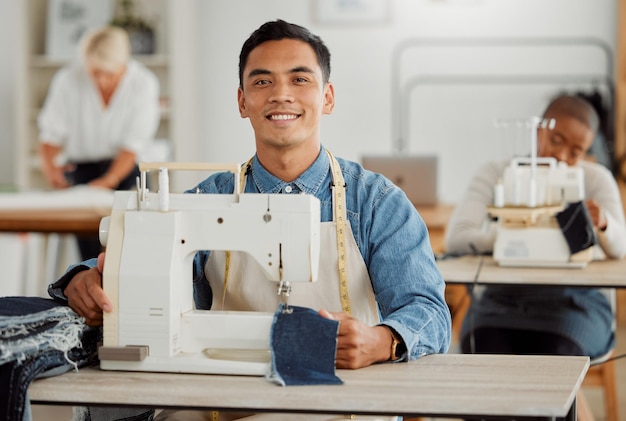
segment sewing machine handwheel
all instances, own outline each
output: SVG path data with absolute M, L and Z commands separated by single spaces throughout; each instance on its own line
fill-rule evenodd
M 108 239 L 109 230 L 110 224 L 110 216 L 106 216 L 101 219 L 99 226 L 99 238 L 100 242 L 103 247 L 106 247 Z

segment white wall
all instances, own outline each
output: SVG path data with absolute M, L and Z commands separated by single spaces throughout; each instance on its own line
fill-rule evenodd
M 333 115 L 325 117 L 323 124 L 323 143 L 337 155 L 356 160 L 366 153 L 392 153 L 394 132 L 392 110 L 392 58 L 394 48 L 405 39 L 533 37 L 597 37 L 614 45 L 616 1 L 606 0 L 388 0 L 393 7 L 391 22 L 377 25 L 325 25 L 314 21 L 312 14 L 314 1 L 272 0 L 227 0 L 201 2 L 197 23 L 202 51 L 199 91 L 202 97 L 200 107 L 205 115 L 197 138 L 199 157 L 214 161 L 243 161 L 254 152 L 253 135 L 248 123 L 239 118 L 236 102 L 238 50 L 249 34 L 265 21 L 280 18 L 306 26 L 325 40 L 332 53 L 332 79 L 336 93 L 336 107 Z M 539 114 L 549 96 L 567 85 L 559 84 L 548 86 L 475 85 L 422 86 L 413 90 L 410 112 L 411 129 L 408 144 L 410 153 L 434 153 L 440 156 L 440 196 L 443 201 L 452 202 L 460 198 L 469 176 L 481 162 L 497 155 L 493 143 L 496 132 L 491 121 L 499 117 L 524 117 Z M 467 53 L 448 48 L 415 48 L 402 55 L 402 80 L 421 74 L 507 73 L 511 74 L 546 73 L 605 73 L 603 54 L 592 48 L 526 49 L 516 52 L 506 48 L 473 50 Z M 561 57 L 561 50 L 568 54 Z
M 15 109 L 16 110 L 15 98 L 16 60 L 17 55 L 15 38 L 11 35 L 17 33 L 17 23 L 15 17 L 17 13 L 17 6 L 15 0 L 0 0 L 0 55 L 3 59 L 0 62 L 0 176 L 0 187 L 9 187 L 15 185 L 16 168 L 14 168 L 17 133 Z
M 182 28 L 197 54 L 195 62 L 176 64 L 194 67 L 197 101 L 186 92 L 184 101 L 176 104 L 176 112 L 190 116 L 186 126 L 194 128 L 173 141 L 180 143 L 177 159 L 222 162 L 245 161 L 254 151 L 253 135 L 249 123 L 238 116 L 236 101 L 238 55 L 241 45 L 251 32 L 265 21 L 280 18 L 306 26 L 325 40 L 332 53 L 332 79 L 336 89 L 336 106 L 334 114 L 323 119 L 323 143 L 337 155 L 357 161 L 363 154 L 391 153 L 397 140 L 396 112 L 392 109 L 392 60 L 394 48 L 405 39 L 477 38 L 528 37 L 597 37 L 615 45 L 617 1 L 611 0 L 386 0 L 392 7 L 391 18 L 387 23 L 371 25 L 332 25 L 314 21 L 313 12 L 316 0 L 173 0 L 171 7 L 190 7 L 195 20 Z M 458 201 L 470 175 L 481 162 L 499 155 L 494 143 L 497 133 L 491 121 L 499 117 L 524 117 L 539 114 L 549 95 L 566 86 L 561 83 L 557 85 L 530 85 L 519 87 L 508 85 L 422 85 L 410 91 L 408 106 L 402 109 L 410 114 L 406 143 L 409 153 L 434 153 L 440 156 L 440 197 L 445 202 Z M 456 48 L 412 48 L 402 56 L 400 86 L 416 75 L 466 74 L 591 73 L 605 74 L 603 55 L 592 48 L 560 49 L 479 49 L 463 52 Z M 10 148 L 15 131 L 11 93 L 13 80 L 11 58 L 16 56 L 11 39 L 19 32 L 14 18 L 17 0 L 0 0 L 0 57 L 9 58 L 0 62 L 0 143 L 0 184 L 11 177 L 11 158 L 4 151 Z

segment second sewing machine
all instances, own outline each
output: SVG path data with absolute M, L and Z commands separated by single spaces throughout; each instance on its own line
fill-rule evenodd
M 491 216 L 497 218 L 496 233 L 493 254 L 494 260 L 502 266 L 583 268 L 593 259 L 593 246 L 596 242 L 592 224 L 584 204 L 584 176 L 582 168 L 575 166 L 570 166 L 551 157 L 537 157 L 537 127 L 552 129 L 556 123 L 554 119 L 546 120 L 539 118 L 531 118 L 531 156 L 513 158 L 504 170 L 502 177 L 494 188 L 494 204 L 487 209 Z

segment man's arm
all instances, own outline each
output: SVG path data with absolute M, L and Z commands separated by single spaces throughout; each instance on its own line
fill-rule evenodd
M 449 309 L 444 298 L 445 284 L 435 262 L 426 226 L 413 205 L 408 200 L 398 187 L 386 188 L 381 189 L 381 195 L 375 195 L 374 207 L 371 221 L 361 228 L 369 232 L 366 262 L 382 318 L 381 324 L 385 331 L 379 330 L 377 335 L 380 339 L 378 345 L 386 354 L 386 360 L 390 354 L 391 332 L 395 332 L 407 351 L 401 360 L 412 360 L 427 354 L 446 352 L 449 346 L 451 334 L 451 319 Z

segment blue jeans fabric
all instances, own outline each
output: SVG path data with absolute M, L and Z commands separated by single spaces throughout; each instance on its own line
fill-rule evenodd
M 343 384 L 342 380 L 335 375 L 335 364 L 338 328 L 339 322 L 321 317 L 314 309 L 295 306 L 290 306 L 291 313 L 282 312 L 285 305 L 281 304 L 275 315 L 270 334 L 271 350 L 271 367 L 266 379 L 283 386 L 294 385 Z
M 556 218 L 567 243 L 571 254 L 584 250 L 598 243 L 594 228 L 593 222 L 584 201 L 579 201 L 571 204 L 562 211 L 557 214 Z
M 2 297 L 0 301 L 0 388 L 4 391 L 0 396 L 0 419 L 22 421 L 31 420 L 30 407 L 27 391 L 30 384 L 35 378 L 50 375 L 57 375 L 76 367 L 83 366 L 95 361 L 97 344 L 101 337 L 100 330 L 86 326 L 83 319 L 67 307 L 61 305 L 52 300 L 38 297 Z

